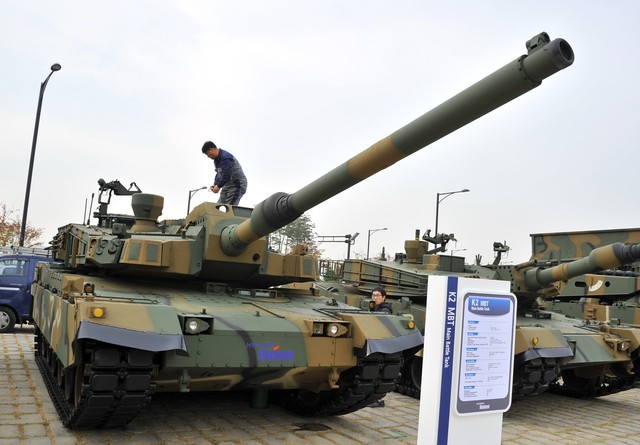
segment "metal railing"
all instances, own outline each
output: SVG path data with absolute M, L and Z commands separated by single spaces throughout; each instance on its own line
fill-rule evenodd
M 48 248 L 42 247 L 31 247 L 9 246 L 0 246 L 0 254 L 27 254 L 45 256 L 51 256 L 51 252 Z

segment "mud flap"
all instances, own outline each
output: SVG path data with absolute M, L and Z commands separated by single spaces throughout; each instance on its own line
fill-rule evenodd
M 91 339 L 110 344 L 118 345 L 132 348 L 157 352 L 162 351 L 177 350 L 187 354 L 187 350 L 185 342 L 181 334 L 160 334 L 152 332 L 142 332 L 102 325 L 90 322 L 85 320 L 81 322 L 76 339 Z
M 379 353 L 390 354 L 407 350 L 417 347 L 422 348 L 424 343 L 423 336 L 417 331 L 410 334 L 398 337 L 379 339 L 367 339 L 366 346 L 366 356 L 379 352 Z

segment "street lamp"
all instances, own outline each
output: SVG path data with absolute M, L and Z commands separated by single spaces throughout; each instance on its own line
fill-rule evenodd
M 369 259 L 370 239 L 371 235 L 376 232 L 379 231 L 387 230 L 387 228 L 380 228 L 376 229 L 369 229 L 368 232 L 367 251 L 366 259 L 369 260 Z
M 437 193 L 436 215 L 435 226 L 435 237 L 439 236 L 438 235 L 438 228 L 439 208 L 439 204 L 446 198 L 451 195 L 459 193 L 469 192 L 471 190 L 467 189 L 463 189 L 461 190 L 441 193 Z
M 189 214 L 190 210 L 190 204 L 192 196 L 196 194 L 194 193 L 197 193 L 197 191 L 202 190 L 207 188 L 208 187 L 205 186 L 195 189 L 189 191 L 188 206 L 187 215 Z
M 37 137 L 42 103 L 44 92 L 49 79 L 53 73 L 61 69 L 61 64 L 56 63 L 51 66 L 51 71 L 45 80 L 41 83 L 34 130 L 31 153 L 25 197 L 19 243 L 20 248 L 24 246 L 29 201 L 33 167 L 35 155 Z

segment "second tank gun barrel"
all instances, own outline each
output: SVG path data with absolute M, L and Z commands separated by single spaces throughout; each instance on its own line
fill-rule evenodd
M 540 85 L 544 79 L 573 64 L 574 56 L 571 46 L 563 39 L 550 40 L 546 33 L 541 33 L 526 43 L 528 54 L 521 56 L 370 147 L 296 192 L 292 194 L 277 193 L 256 206 L 250 218 L 238 225 L 233 225 L 224 229 L 221 238 L 221 249 L 228 255 L 238 255 L 252 242 L 292 222 L 308 210 L 456 130 Z
M 563 281 L 582 275 L 595 272 L 600 270 L 618 267 L 622 265 L 629 264 L 640 260 L 640 244 L 634 244 L 614 243 L 609 245 L 600 247 L 595 249 L 586 257 L 573 261 L 546 268 L 539 267 L 530 269 L 525 272 L 525 281 L 526 287 L 530 290 L 541 289 L 554 282 Z

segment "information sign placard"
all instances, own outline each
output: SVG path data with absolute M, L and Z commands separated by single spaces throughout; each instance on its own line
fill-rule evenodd
M 467 293 L 462 299 L 463 309 L 460 362 L 456 409 L 457 413 L 463 415 L 495 411 L 504 412 L 509 409 L 511 401 L 511 381 L 513 357 L 515 310 L 515 299 L 513 295 L 498 295 L 475 293 Z

